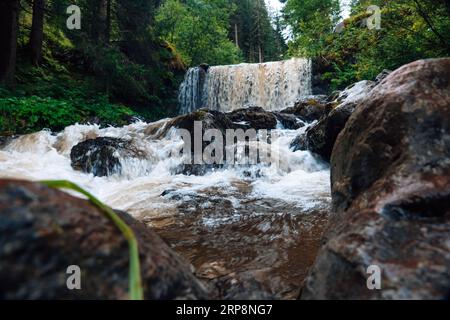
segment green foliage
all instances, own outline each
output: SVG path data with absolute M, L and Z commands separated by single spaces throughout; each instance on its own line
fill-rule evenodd
M 345 27 L 342 33 L 333 33 L 332 30 L 336 22 L 335 16 L 335 6 L 329 1 L 307 0 L 309 1 L 288 0 L 284 14 L 285 22 L 292 28 L 294 36 L 289 45 L 289 54 L 318 58 L 328 64 L 328 72 L 324 75 L 324 79 L 329 80 L 333 89 L 342 88 L 356 81 L 375 78 L 384 69 L 393 70 L 405 64 L 419 59 L 440 57 L 450 55 L 450 6 L 446 0 L 400 0 L 396 1 L 378 0 L 353 0 L 351 17 L 345 20 Z M 378 5 L 381 9 L 381 30 L 368 30 L 364 20 L 370 15 L 366 12 L 368 5 Z M 320 12 L 329 12 L 334 13 L 325 15 Z M 328 8 L 322 6 L 327 4 Z
M 277 61 L 282 59 L 286 50 L 285 40 L 283 39 L 281 22 L 279 17 L 275 15 L 271 17 L 268 11 L 264 0 L 232 0 L 237 9 L 232 17 L 230 32 L 231 37 L 240 47 L 244 57 L 245 61 L 251 63 L 263 61 Z
M 130 300 L 143 300 L 144 297 L 141 276 L 139 257 L 138 244 L 136 237 L 133 231 L 114 211 L 91 194 L 77 185 L 69 181 L 41 181 L 41 183 L 51 188 L 66 189 L 75 191 L 87 197 L 91 203 L 99 209 L 107 219 L 111 221 L 120 231 L 128 242 L 130 262 L 129 265 L 129 296 Z
M 77 123 L 86 123 L 94 120 L 104 125 L 114 125 L 118 126 L 127 124 L 129 120 L 135 113 L 130 109 L 123 106 L 110 104 L 105 99 L 94 102 L 87 103 L 81 100 L 61 100 L 50 98 L 32 97 L 6 97 L 0 98 L 0 135 L 4 135 L 30 133 L 41 130 L 45 128 L 55 131 L 63 130 L 67 126 Z
M 235 9 L 227 0 L 189 0 L 185 1 L 175 0 L 166 0 L 158 10 L 156 17 L 158 31 L 165 40 L 174 45 L 187 65 L 198 65 L 202 63 L 213 65 L 238 63 L 242 61 L 239 50 L 228 38 L 228 28 L 231 15 Z

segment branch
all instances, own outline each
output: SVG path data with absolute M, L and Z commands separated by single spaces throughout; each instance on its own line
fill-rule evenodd
M 418 0 L 414 0 L 414 1 L 419 12 L 419 14 L 424 20 L 435 35 L 437 36 L 444 46 L 445 47 L 449 50 L 450 50 L 450 46 L 446 40 L 436 29 L 433 25 L 431 19 L 428 15 L 422 8 Z

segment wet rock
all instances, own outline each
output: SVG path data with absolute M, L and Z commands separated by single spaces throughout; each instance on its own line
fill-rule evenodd
M 198 66 L 201 68 L 206 72 L 208 72 L 208 71 L 210 67 L 208 64 L 204 63 L 203 63 Z
M 232 129 L 245 128 L 245 126 L 239 125 L 232 122 L 227 115 L 221 112 L 204 109 L 202 109 L 193 113 L 175 118 L 169 121 L 165 126 L 165 130 L 167 131 L 171 128 L 183 129 L 189 132 L 191 139 L 191 152 L 192 156 L 191 159 L 194 159 L 195 137 L 195 122 L 201 122 L 201 136 L 203 136 L 207 130 L 214 129 L 218 130 L 222 135 L 223 141 L 226 141 L 226 129 Z M 223 166 L 218 164 L 209 165 L 203 164 L 185 163 L 175 168 L 172 172 L 173 174 L 196 175 L 203 175 L 215 169 L 219 169 Z M 212 142 L 202 141 L 202 152 Z M 224 145 L 223 154 L 225 154 L 225 143 Z
M 258 107 L 249 107 L 247 108 L 239 109 L 227 114 L 227 116 L 232 122 L 237 123 L 242 123 L 246 125 L 250 128 L 257 130 L 267 129 L 268 130 L 272 129 L 276 129 L 277 125 L 277 118 L 274 113 L 266 111 L 262 108 Z
M 450 80 L 450 58 L 415 61 L 395 71 L 373 90 L 357 109 L 338 138 L 331 159 L 333 212 L 323 246 L 307 281 L 302 298 L 307 299 L 448 299 L 450 291 Z M 366 269 L 373 264 L 381 269 L 381 290 L 368 290 Z
M 0 136 L 0 149 L 4 148 L 9 142 L 18 137 L 19 136 Z
M 297 102 L 294 107 L 283 110 L 281 113 L 293 114 L 297 117 L 306 122 L 312 122 L 320 119 L 328 114 L 332 109 L 331 105 L 327 104 L 326 99 L 328 97 L 321 95 L 317 96 L 313 96 L 307 97 Z
M 308 150 L 307 143 L 306 134 L 300 134 L 292 141 L 290 145 L 290 149 L 294 152 L 302 150 L 303 151 Z
M 223 168 L 223 165 L 217 164 L 183 164 L 173 169 L 171 173 L 175 175 L 182 174 L 182 175 L 193 176 L 203 176 L 209 173 Z
M 288 114 L 280 112 L 275 112 L 274 114 L 276 117 L 278 121 L 284 129 L 291 130 L 296 130 L 300 128 L 305 126 L 305 125 L 299 118 L 292 114 Z
M 4 180 L 0 180 L 0 299 L 128 299 L 128 278 L 129 256 L 127 242 L 115 226 L 103 216 L 101 212 L 87 201 L 73 197 L 60 191 L 48 188 L 37 183 Z M 167 246 L 153 231 L 127 214 L 117 212 L 133 230 L 139 243 L 141 270 L 145 299 L 206 299 L 208 295 L 203 286 L 193 275 L 190 266 Z M 82 290 L 68 290 L 66 284 L 67 277 L 66 270 L 70 265 L 78 265 L 81 269 L 81 282 Z
M 91 173 L 95 176 L 102 177 L 120 173 L 122 166 L 120 160 L 121 157 L 140 158 L 144 158 L 145 156 L 144 152 L 132 146 L 130 142 L 122 139 L 115 138 L 101 137 L 101 138 L 86 140 L 73 147 L 71 153 L 71 164 L 74 169 L 87 173 Z
M 202 126 L 203 134 L 206 130 L 213 129 L 217 129 L 224 133 L 228 129 L 233 129 L 237 127 L 223 112 L 202 109 L 190 114 L 181 116 L 170 120 L 167 126 L 168 129 L 173 127 L 175 128 L 188 130 L 192 137 L 194 137 L 195 122 L 201 122 Z
M 371 81 L 361 81 L 349 87 L 340 93 L 333 103 L 325 104 L 330 108 L 334 106 L 330 112 L 322 117 L 319 122 L 307 130 L 305 137 L 298 137 L 292 142 L 291 147 L 295 150 L 309 150 L 318 155 L 324 160 L 328 162 L 330 161 L 334 145 L 337 138 L 340 133 L 344 128 L 348 120 L 357 107 L 359 103 L 363 101 L 369 94 L 376 84 Z
M 226 131 L 229 129 L 233 130 L 240 129 L 244 130 L 253 129 L 257 130 L 268 129 L 276 129 L 278 122 L 278 118 L 282 119 L 287 126 L 298 128 L 302 124 L 298 122 L 296 118 L 289 115 L 281 115 L 278 117 L 273 112 L 269 112 L 259 107 L 248 107 L 250 108 L 237 110 L 226 114 L 221 112 L 204 109 L 202 109 L 190 114 L 181 116 L 170 120 L 164 125 L 163 129 L 158 129 L 160 135 L 164 130 L 167 134 L 170 128 L 174 128 L 183 129 L 190 133 L 191 141 L 191 159 L 194 159 L 195 137 L 195 122 L 201 122 L 201 127 L 198 123 L 197 131 L 200 127 L 202 137 L 207 130 L 214 129 L 218 130 L 221 134 L 224 142 L 222 151 L 224 156 L 223 160 L 226 161 Z M 223 164 L 215 164 L 211 165 L 187 163 L 175 168 L 172 173 L 176 174 L 193 175 L 203 175 L 214 170 L 223 168 Z M 202 141 L 202 151 L 212 143 L 209 141 Z M 153 127 L 152 132 L 156 131 Z
M 393 72 L 390 70 L 385 69 L 376 77 L 375 81 L 377 84 L 381 83 L 386 77 L 387 79 L 387 75 L 388 76 Z
M 323 95 L 328 95 L 330 92 L 331 83 L 329 79 L 324 77 L 324 74 L 328 73 L 333 71 L 333 67 L 327 59 L 321 57 L 317 57 L 312 59 L 312 77 L 311 81 L 312 89 L 312 93 L 316 95 L 320 94 Z

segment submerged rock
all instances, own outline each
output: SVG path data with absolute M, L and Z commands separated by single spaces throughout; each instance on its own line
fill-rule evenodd
M 86 201 L 36 183 L 18 181 L 0 180 L 0 299 L 128 299 L 128 281 L 129 255 L 127 242 L 114 224 L 107 220 L 98 209 Z M 193 276 L 190 266 L 167 246 L 153 231 L 127 214 L 118 212 L 121 217 L 133 230 L 138 240 L 145 299 L 204 299 L 209 296 L 202 284 Z M 66 269 L 72 265 L 78 265 L 81 270 L 81 290 L 68 290 L 66 284 L 67 278 Z
M 82 142 L 72 148 L 71 155 L 71 164 L 74 169 L 87 173 L 91 173 L 95 176 L 102 177 L 120 173 L 122 168 L 120 158 L 126 157 L 133 158 L 144 158 L 145 156 L 144 152 L 132 146 L 130 142 L 122 139 L 105 137 L 99 137 L 101 138 L 92 139 Z
M 307 299 L 448 299 L 450 291 L 450 80 L 450 58 L 443 59 L 421 60 L 407 65 L 393 72 L 364 99 L 351 118 L 337 140 L 331 160 L 332 180 L 333 215 L 326 234 L 326 243 L 322 248 L 307 281 L 302 298 Z M 367 268 L 374 265 L 381 269 L 381 290 L 369 290 L 367 284 Z

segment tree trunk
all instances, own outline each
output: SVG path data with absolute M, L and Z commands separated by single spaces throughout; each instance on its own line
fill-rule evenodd
M 39 66 L 42 58 L 43 33 L 44 22 L 45 6 L 45 0 L 33 0 L 33 14 L 29 45 L 30 49 L 31 57 L 31 61 L 35 66 Z
M 259 63 L 263 63 L 264 61 L 264 59 L 262 49 L 261 44 L 259 44 L 258 49 L 259 59 Z
M 238 27 L 236 22 L 234 25 L 235 37 L 235 44 L 238 48 L 239 46 L 238 31 Z
M 110 43 L 111 31 L 111 16 L 112 4 L 112 0 L 106 0 L 106 19 L 105 24 L 106 22 L 105 35 L 105 41 L 108 45 Z
M 19 0 L 2 0 L 0 3 L 0 83 L 8 84 L 13 84 L 14 82 L 15 67 L 16 61 L 17 42 L 18 26 Z

